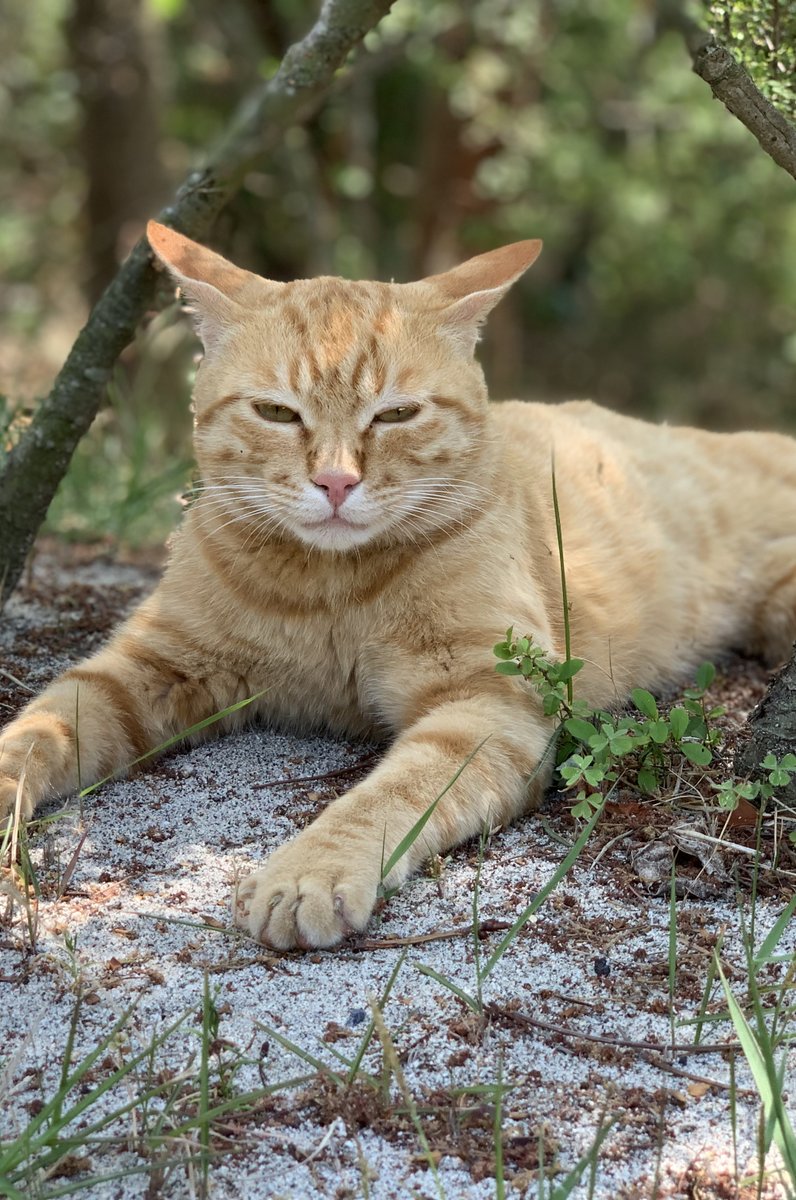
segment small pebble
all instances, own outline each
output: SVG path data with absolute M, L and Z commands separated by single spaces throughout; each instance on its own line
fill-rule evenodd
M 366 1019 L 367 1015 L 366 1010 L 359 1008 L 355 1008 L 349 1014 L 346 1023 L 350 1026 L 357 1026 L 363 1023 Z
M 606 958 L 600 957 L 595 957 L 593 964 L 595 974 L 600 977 L 606 977 L 610 975 L 611 969 L 610 963 Z

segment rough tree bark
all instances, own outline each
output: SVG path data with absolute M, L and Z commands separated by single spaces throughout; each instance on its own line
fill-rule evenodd
M 742 776 L 755 776 L 760 774 L 762 761 L 769 752 L 773 752 L 779 760 L 788 753 L 796 753 L 796 653 L 789 663 L 776 675 L 763 699 L 751 715 L 748 722 L 749 740 L 742 744 L 736 756 L 735 764 L 737 773 Z M 796 802 L 796 775 L 789 786 L 778 791 L 778 796 L 790 802 Z
M 658 13 L 661 27 L 676 29 L 682 34 L 692 60 L 693 70 L 707 83 L 714 95 L 754 136 L 762 148 L 775 162 L 796 179 L 796 129 L 757 87 L 745 67 L 714 36 L 703 29 L 685 12 L 678 0 L 659 0 Z
M 76 446 L 95 418 L 116 359 L 133 337 L 137 325 L 153 301 L 156 277 L 149 246 L 142 238 L 99 299 L 47 397 L 40 403 L 30 424 L 9 455 L 0 478 L 0 609 L 17 583 L 27 555 Z M 218 146 L 209 155 L 204 166 L 190 174 L 158 219 L 193 237 L 201 237 L 240 186 L 247 172 L 273 148 L 288 126 L 307 120 L 317 109 L 350 52 L 391 8 L 393 0 L 323 0 L 320 15 L 308 34 L 288 50 L 275 76 L 243 101 Z

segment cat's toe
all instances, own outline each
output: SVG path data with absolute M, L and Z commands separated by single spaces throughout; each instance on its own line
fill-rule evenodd
M 310 874 L 300 872 L 290 875 L 267 865 L 238 885 L 235 897 L 235 921 L 260 943 L 279 949 L 309 949 L 334 947 L 350 933 L 364 929 L 376 899 L 376 889 L 341 880 L 334 870 Z

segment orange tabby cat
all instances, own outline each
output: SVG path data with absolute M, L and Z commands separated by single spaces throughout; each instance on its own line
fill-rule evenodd
M 476 747 L 480 747 L 386 883 L 397 885 L 426 857 L 478 832 L 486 822 L 505 823 L 537 801 L 545 781 L 537 769 L 551 732 L 526 684 L 494 674 L 491 645 L 509 624 L 563 658 L 562 604 L 550 481 L 554 452 L 570 598 L 573 652 L 588 663 L 577 680 L 581 696 L 611 705 L 633 685 L 657 688 L 730 644 L 782 658 L 796 635 L 796 440 L 767 434 L 720 435 L 644 424 L 580 402 L 553 407 L 512 402 L 490 407 L 474 349 L 481 321 L 541 250 L 537 240 L 510 245 L 421 282 L 401 285 L 322 279 L 282 284 L 255 277 L 163 226 L 152 223 L 149 242 L 194 305 L 205 354 L 195 387 L 196 452 L 204 489 L 185 519 L 161 584 L 99 653 L 61 675 L 10 724 L 0 742 L 0 815 L 9 812 L 24 771 L 24 811 L 77 787 L 75 714 L 78 688 L 81 780 L 103 778 L 169 737 L 240 699 L 264 693 L 224 726 L 257 715 L 268 722 L 395 738 L 382 764 L 238 887 L 236 919 L 258 939 L 276 946 L 330 946 L 369 921 L 384 861 Z

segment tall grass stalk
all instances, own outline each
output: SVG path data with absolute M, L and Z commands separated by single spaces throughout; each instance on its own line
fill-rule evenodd
M 551 458 L 551 483 L 559 562 L 561 582 L 564 636 L 565 642 L 565 662 L 571 662 L 571 638 L 570 613 L 566 577 L 562 526 L 556 481 L 555 460 L 554 452 Z M 566 681 L 567 700 L 571 708 L 574 694 L 572 677 L 570 675 Z

